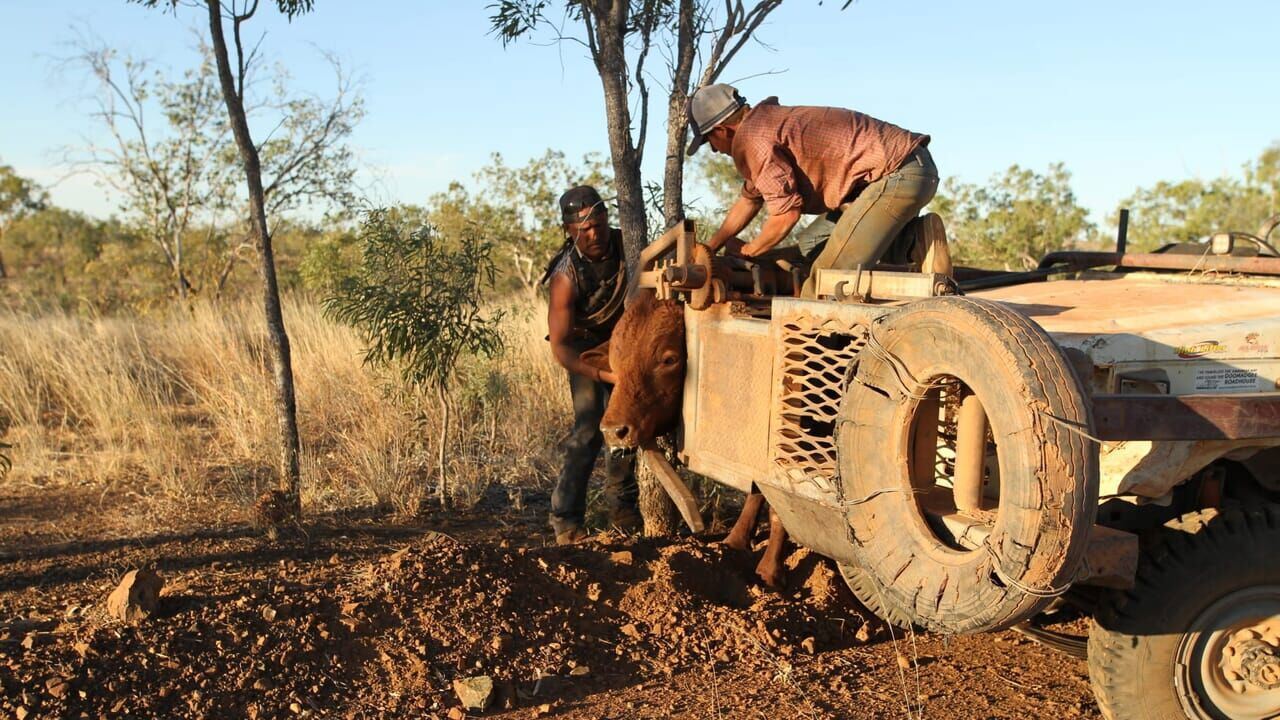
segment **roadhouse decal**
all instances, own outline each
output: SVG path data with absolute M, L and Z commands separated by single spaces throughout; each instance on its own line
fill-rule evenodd
M 1198 391 L 1246 392 L 1257 390 L 1259 381 L 1257 369 L 1244 369 L 1225 367 L 1198 368 L 1194 375 L 1194 388 Z

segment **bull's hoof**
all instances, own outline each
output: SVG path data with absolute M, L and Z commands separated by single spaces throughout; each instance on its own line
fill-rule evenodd
M 576 544 L 585 540 L 588 536 L 587 532 L 582 528 L 578 527 L 574 527 L 555 533 L 556 544 L 561 546 Z
M 785 574 L 779 566 L 768 567 L 762 562 L 756 569 L 756 574 L 769 589 L 776 591 L 780 591 L 785 590 L 786 582 Z
M 740 535 L 731 533 L 720 542 L 724 546 L 737 551 L 749 551 L 751 548 L 750 538 L 744 535 Z

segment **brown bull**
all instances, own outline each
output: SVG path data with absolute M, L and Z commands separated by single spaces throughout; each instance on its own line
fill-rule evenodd
M 642 292 L 626 309 L 614 330 L 610 341 L 582 355 L 583 361 L 613 374 L 617 380 L 600 426 L 606 442 L 612 448 L 635 449 L 652 443 L 654 439 L 675 429 L 680 416 L 686 365 L 685 331 L 682 305 L 672 300 L 657 300 L 652 292 Z M 784 580 L 780 558 L 787 538 L 777 513 L 770 509 L 770 538 L 756 572 L 769 587 L 780 587 Z M 764 502 L 763 495 L 755 492 L 748 494 L 741 515 L 723 543 L 735 549 L 749 551 L 751 535 Z

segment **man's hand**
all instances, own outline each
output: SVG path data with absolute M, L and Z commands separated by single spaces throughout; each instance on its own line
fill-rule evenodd
M 768 216 L 758 236 L 750 243 L 741 248 L 741 256 L 748 258 L 752 258 L 765 253 L 769 251 L 788 235 L 798 222 L 801 215 L 800 210 L 793 210 L 781 214 Z
M 737 237 L 731 237 L 723 244 L 725 256 L 743 257 L 742 251 L 746 243 Z
M 762 206 L 762 200 L 740 197 L 730 209 L 720 227 L 708 241 L 707 246 L 713 254 L 726 244 L 746 227 L 754 218 Z

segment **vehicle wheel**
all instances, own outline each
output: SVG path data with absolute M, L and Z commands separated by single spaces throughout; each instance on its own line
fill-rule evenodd
M 1162 720 L 1184 717 L 1200 720 L 1258 720 L 1280 716 L 1280 560 L 1280 504 L 1256 508 L 1197 512 L 1168 523 L 1141 554 L 1134 589 L 1110 592 L 1102 601 L 1090 630 L 1088 654 L 1090 681 L 1104 716 L 1116 719 Z
M 1097 506 L 1098 468 L 1089 403 L 1069 362 L 1046 332 L 1027 318 L 999 304 L 971 298 L 945 297 L 918 301 L 874 324 L 844 394 L 836 431 L 841 501 L 846 505 L 857 565 L 865 576 L 850 585 L 861 601 L 874 603 L 891 623 L 905 621 L 941 633 L 973 633 L 1005 628 L 1033 616 L 1065 590 L 1081 562 Z
M 861 567 L 842 563 L 836 563 L 841 575 L 854 597 L 865 607 L 886 623 L 904 629 L 912 627 L 912 618 L 898 607 L 884 605 L 883 594 L 870 576 Z

